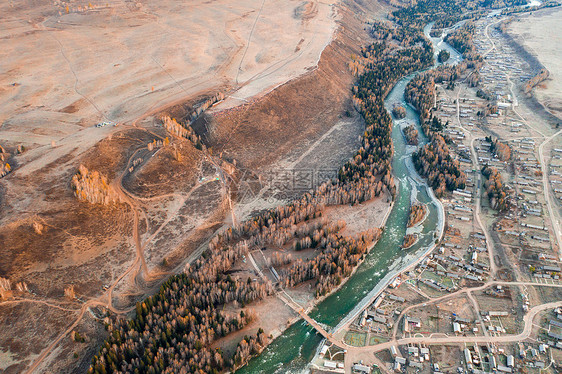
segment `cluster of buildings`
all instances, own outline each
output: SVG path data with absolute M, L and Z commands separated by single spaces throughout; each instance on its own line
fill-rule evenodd
M 101 122 L 95 125 L 96 128 L 100 128 L 111 125 L 117 126 L 117 124 L 110 121 L 104 121 L 102 122 Z
M 469 312 L 444 314 L 440 306 L 419 303 L 420 295 L 430 300 L 467 287 L 490 281 L 490 267 L 496 265 L 495 280 L 531 281 L 537 283 L 558 283 L 562 272 L 562 259 L 558 257 L 543 191 L 543 169 L 548 171 L 549 188 L 557 199 L 562 200 L 562 148 L 545 149 L 548 165 L 544 169 L 539 158 L 539 142 L 534 129 L 514 112 L 519 105 L 513 90 L 534 75 L 528 63 L 519 58 L 494 27 L 487 27 L 496 21 L 492 18 L 478 20 L 474 40 L 478 52 L 485 55 L 485 65 L 480 71 L 480 86 L 453 92 L 438 84 L 437 108 L 432 113 L 448 126 L 443 131 L 450 141 L 448 145 L 467 177 L 465 189 L 454 191 L 441 201 L 445 209 L 446 231 L 438 246 L 412 270 L 404 273 L 362 312 L 352 326 L 353 330 L 366 332 L 368 337 L 377 336 L 389 338 L 392 329 L 403 337 L 429 336 L 435 332 L 449 336 L 487 336 L 491 338 L 520 331 L 521 317 L 536 302 L 526 289 L 511 293 L 517 287 L 490 286 L 477 295 L 476 307 Z M 558 372 L 552 361 L 552 351 L 562 350 L 562 307 L 543 321 L 538 341 L 506 343 L 503 347 L 492 344 L 464 344 L 452 360 L 448 360 L 432 350 L 444 347 L 423 345 L 392 346 L 389 351 L 392 359 L 384 359 L 396 373 L 517 373 Z M 494 209 L 486 191 L 486 178 L 480 174 L 484 165 L 496 168 L 501 176 L 502 192 L 506 192 L 507 210 L 500 212 Z M 490 134 L 508 146 L 509 160 L 493 149 Z M 400 311 L 412 303 L 417 305 L 406 313 Z M 490 262 L 489 253 L 495 253 L 494 264 Z M 505 309 L 501 298 L 510 304 Z M 492 36 L 494 44 L 490 43 L 487 34 Z M 502 250 L 496 250 L 500 241 Z M 481 207 L 475 206 L 480 198 Z
M 551 151 L 551 158 L 549 168 L 549 180 L 552 186 L 553 191 L 554 195 L 558 200 L 562 201 L 562 148 L 553 148 Z
M 359 317 L 356 324 L 356 328 L 366 331 L 385 334 L 386 330 L 393 327 L 395 320 L 400 314 L 400 305 L 405 302 L 405 298 L 391 293 L 382 292 L 371 305 L 367 307 Z
M 424 363 L 430 363 L 430 351 L 428 347 L 422 344 L 417 345 L 408 345 L 407 347 L 403 347 L 404 353 L 395 346 L 391 346 L 390 351 L 393 360 L 393 370 L 396 372 L 402 372 L 405 370 L 411 369 L 417 371 L 424 369 Z

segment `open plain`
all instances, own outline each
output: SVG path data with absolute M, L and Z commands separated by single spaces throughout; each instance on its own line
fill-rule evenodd
M 507 32 L 515 37 L 516 41 L 524 47 L 531 55 L 535 56 L 538 60 L 549 72 L 549 77 L 535 88 L 534 93 L 541 104 L 542 104 L 553 114 L 562 120 L 562 64 L 559 47 L 562 42 L 562 10 L 558 7 L 551 9 L 544 9 L 518 18 L 509 24 Z

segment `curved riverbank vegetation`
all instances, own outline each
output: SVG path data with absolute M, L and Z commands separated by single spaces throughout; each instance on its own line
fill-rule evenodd
M 411 205 L 409 213 L 408 221 L 407 226 L 408 228 L 416 226 L 418 224 L 423 221 L 428 211 L 427 206 L 424 204 L 416 203 Z
M 469 19 L 459 28 L 446 35 L 445 40 L 462 54 L 463 60 L 454 66 L 442 65 L 429 71 L 419 74 L 410 81 L 405 90 L 405 99 L 419 111 L 421 128 L 430 141 L 426 145 L 413 155 L 414 164 L 418 172 L 426 178 L 438 197 L 445 195 L 446 191 L 465 188 L 466 176 L 460 168 L 459 162 L 453 158 L 447 145 L 450 141 L 449 137 L 440 134 L 441 130 L 448 125 L 432 115 L 431 111 L 435 104 L 436 83 L 448 83 L 447 88 L 454 88 L 454 82 L 470 69 L 471 72 L 465 76 L 466 82 L 473 87 L 478 86 L 480 77 L 478 72 L 483 63 L 483 58 L 476 51 L 473 41 L 475 26 L 473 21 Z M 480 7 L 493 8 L 526 4 L 526 2 L 517 0 L 509 1 L 498 2 L 490 1 L 482 1 Z M 461 18 L 452 15 L 446 22 L 435 22 L 435 26 L 448 27 L 452 25 L 453 20 L 461 20 Z M 472 12 L 472 18 L 481 16 L 481 12 Z M 503 146 L 499 145 L 500 153 L 505 153 Z M 451 7 L 450 11 L 458 11 L 458 7 Z
M 418 235 L 416 234 L 406 234 L 404 237 L 402 247 L 403 249 L 407 249 L 413 246 L 418 240 Z
M 404 136 L 408 145 L 418 145 L 419 139 L 418 134 L 418 130 L 417 130 L 415 125 L 412 124 L 407 126 L 402 129 Z

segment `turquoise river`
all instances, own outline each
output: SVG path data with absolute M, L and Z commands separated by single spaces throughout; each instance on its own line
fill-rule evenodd
M 397 197 L 386 223 L 382 236 L 350 279 L 334 293 L 322 301 L 310 312 L 310 316 L 330 330 L 337 326 L 347 315 L 352 315 L 368 302 L 376 290 L 380 288 L 390 276 L 425 254 L 440 234 L 441 217 L 440 206 L 414 171 L 411 161 L 411 154 L 416 148 L 405 144 L 400 127 L 413 122 L 418 128 L 418 132 L 422 135 L 417 112 L 404 102 L 404 91 L 408 82 L 415 76 L 416 72 L 400 80 L 385 99 L 385 105 L 388 111 L 397 103 L 402 103 L 408 109 L 406 118 L 394 121 L 392 137 L 394 142 L 393 173 L 399 185 Z M 323 338 L 311 327 L 301 320 L 288 328 L 265 349 L 261 355 L 253 359 L 236 373 L 300 373 L 307 372 L 309 363 L 314 356 Z M 429 214 L 423 225 L 419 241 L 408 250 L 401 250 L 401 244 L 405 233 L 410 203 L 413 198 L 429 206 Z M 436 55 L 441 49 L 447 49 L 452 57 L 447 63 L 457 63 L 462 57 L 441 38 L 430 38 Z M 428 24 L 424 30 L 427 37 L 433 24 Z M 428 140 L 421 137 L 420 146 Z

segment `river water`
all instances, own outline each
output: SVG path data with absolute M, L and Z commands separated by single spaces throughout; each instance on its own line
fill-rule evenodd
M 386 223 L 384 231 L 380 239 L 354 274 L 341 288 L 316 306 L 309 315 L 329 330 L 343 323 L 362 309 L 380 289 L 393 274 L 417 260 L 431 249 L 437 237 L 441 234 L 443 219 L 442 206 L 432 195 L 430 190 L 414 171 L 411 156 L 417 147 L 406 145 L 400 127 L 412 123 L 416 124 L 420 137 L 420 146 L 428 141 L 423 135 L 419 123 L 418 113 L 404 102 L 404 91 L 407 84 L 417 73 L 413 73 L 399 81 L 385 99 L 385 107 L 390 111 L 394 104 L 400 103 L 406 107 L 407 116 L 403 119 L 394 121 L 392 136 L 394 144 L 393 173 L 399 184 L 397 198 Z M 265 349 L 261 355 L 253 359 L 236 373 L 307 373 L 309 363 L 314 356 L 323 337 L 305 322 L 301 320 L 291 326 Z M 430 210 L 419 236 L 419 240 L 414 246 L 404 251 L 400 246 L 406 231 L 410 202 L 414 199 L 426 204 Z M 440 38 L 430 38 L 436 54 L 442 49 L 447 49 L 451 56 L 447 64 L 454 64 L 462 59 L 458 52 Z M 428 38 L 432 23 L 424 27 L 424 32 Z

